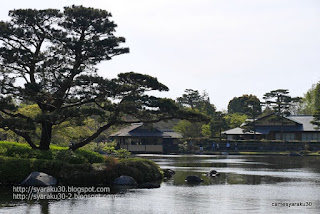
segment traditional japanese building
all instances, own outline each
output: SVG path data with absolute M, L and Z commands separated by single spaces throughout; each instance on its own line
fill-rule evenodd
M 273 114 L 265 116 L 244 124 L 240 127 L 228 130 L 222 133 L 226 135 L 228 140 L 236 140 L 259 139 L 277 140 L 292 141 L 317 142 L 320 142 L 320 129 L 316 126 L 310 122 L 314 120 L 314 116 L 302 115 L 297 115 L 285 117 L 280 117 Z
M 178 146 L 179 140 L 182 136 L 178 133 L 177 133 L 172 130 L 157 129 L 153 124 L 134 123 L 129 126 L 124 128 L 117 132 L 111 135 L 110 137 L 116 140 L 118 144 L 118 147 L 122 148 L 134 153 L 170 153 L 178 151 Z

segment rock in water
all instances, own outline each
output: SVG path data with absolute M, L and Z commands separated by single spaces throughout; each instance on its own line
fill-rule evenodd
M 220 175 L 216 170 L 211 170 L 208 174 L 208 176 L 212 176 L 212 177 Z
M 164 177 L 167 178 L 171 178 L 175 173 L 176 172 L 170 169 L 165 169 L 163 170 L 164 174 Z
M 160 184 L 156 183 L 145 183 L 138 185 L 138 189 L 139 188 L 147 189 L 160 188 Z
M 57 180 L 52 176 L 49 175 L 45 173 L 39 172 L 32 172 L 27 178 L 22 181 L 21 185 L 26 186 L 54 186 L 57 184 Z
M 119 185 L 132 186 L 136 186 L 137 184 L 137 183 L 134 178 L 133 178 L 129 176 L 121 176 L 117 178 L 113 181 L 114 186 L 115 185 Z
M 203 178 L 202 180 L 201 178 L 197 176 L 191 175 L 192 176 L 187 176 L 185 180 L 188 184 L 189 183 L 195 184 L 203 182 Z

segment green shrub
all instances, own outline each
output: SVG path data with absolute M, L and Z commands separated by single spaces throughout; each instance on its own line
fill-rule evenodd
M 106 146 L 102 148 L 103 151 L 109 153 L 110 154 L 115 152 L 115 147 L 113 146 Z
M 69 150 L 60 150 L 55 153 L 55 158 L 53 159 L 63 161 L 67 163 L 76 164 L 81 164 L 88 163 L 88 160 L 84 157 L 80 155 L 76 155 L 73 151 Z
M 158 166 L 154 162 L 144 159 L 134 158 L 124 159 L 117 163 L 117 159 L 111 157 L 107 158 L 111 164 L 101 163 L 97 163 L 93 165 L 87 164 L 70 164 L 63 161 L 36 159 L 30 159 L 11 157 L 6 157 L 0 156 L 0 184 L 20 184 L 32 171 L 38 171 L 46 173 L 56 178 L 60 185 L 107 185 L 107 186 L 111 185 L 114 179 L 122 175 L 127 175 L 132 177 L 139 183 L 154 181 L 162 178 L 162 172 Z
M 11 157 L 25 157 L 34 156 L 34 153 L 30 153 L 31 149 L 28 145 L 18 143 L 2 141 L 1 143 L 0 141 L 0 147 L 4 148 L 5 149 L 5 153 L 3 153 L 3 155 Z
M 163 177 L 163 173 L 159 166 L 154 163 L 153 161 L 145 159 L 139 158 L 128 158 L 126 159 L 122 159 L 118 165 L 117 165 L 119 173 L 124 173 L 121 175 L 127 175 L 133 177 L 139 183 L 154 181 L 162 178 Z
M 28 158 L 47 159 L 53 159 L 53 154 L 52 150 L 46 151 L 32 149 L 31 147 L 26 144 L 17 143 L 13 142 L 0 141 L 0 148 L 4 149 L 6 151 L 0 153 L 2 155 L 10 157 L 24 158 Z
M 56 151 L 64 150 L 68 150 L 70 148 L 66 147 L 58 146 L 54 145 L 50 145 L 50 149 Z
M 4 157 L 0 156 L 0 183 L 5 184 L 16 184 L 21 182 L 26 176 L 32 172 L 32 168 L 33 162 L 36 160 L 32 159 L 28 159 L 14 158 Z
M 132 153 L 125 149 L 118 149 L 120 150 L 115 150 L 116 155 L 120 158 L 128 158 L 131 154 Z
M 135 178 L 138 183 L 140 183 L 157 180 L 162 178 L 162 171 L 155 163 L 147 159 L 135 158 L 127 158 L 119 160 L 113 157 L 105 157 L 95 152 L 83 149 L 79 149 L 74 152 L 65 147 L 50 146 L 51 150 L 45 151 L 31 149 L 28 145 L 19 143 L 7 142 L 0 142 L 0 184 L 18 184 L 33 171 L 38 171 L 46 173 L 55 177 L 64 185 L 110 185 L 114 179 L 122 175 L 127 175 Z M 129 153 L 127 150 L 120 150 L 125 155 L 121 157 L 127 157 Z M 92 164 L 94 163 L 100 166 L 93 169 Z M 123 154 L 119 152 L 120 156 Z
M 136 168 L 135 168 L 131 166 L 120 163 L 114 166 L 112 171 L 116 172 L 117 177 L 118 177 L 122 175 L 130 176 L 134 178 L 138 183 L 143 183 L 144 181 L 144 177 L 142 172 Z
M 49 151 L 45 151 L 33 149 L 26 144 L 11 142 L 0 141 L 0 155 L 9 157 L 24 158 L 31 158 L 51 160 L 61 160 L 73 164 L 99 163 L 103 163 L 105 158 L 101 155 L 95 152 L 83 149 L 79 149 L 74 152 L 68 150 L 68 147 L 61 147 L 53 145 L 51 146 Z
M 85 158 L 90 163 L 103 163 L 105 161 L 104 156 L 98 153 L 88 150 L 82 149 L 81 148 L 75 151 L 76 154 L 81 156 Z
M 105 161 L 104 162 L 108 165 L 114 165 L 118 163 L 118 159 L 115 158 L 110 156 L 105 156 Z
M 107 145 L 103 147 L 102 150 L 110 154 L 115 152 L 115 147 L 116 149 L 117 144 L 114 140 L 113 142 L 109 142 L 105 144 Z
M 0 148 L 0 155 L 5 155 L 7 152 L 7 148 L 1 147 Z
M 6 157 L 0 156 L 0 184 L 18 184 L 22 182 L 30 173 L 34 171 L 38 171 L 46 173 L 58 179 L 62 184 L 68 183 L 72 184 L 72 180 L 76 179 L 76 175 L 82 172 L 89 172 L 93 169 L 90 165 L 80 164 L 69 164 L 62 161 L 48 160 L 29 158 L 30 159 L 11 157 Z

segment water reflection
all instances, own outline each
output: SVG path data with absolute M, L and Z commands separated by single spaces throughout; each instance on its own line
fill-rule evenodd
M 83 199 L 73 199 L 57 201 L 40 200 L 36 201 L 24 201 L 12 200 L 12 193 L 10 188 L 0 188 L 0 213 L 41 213 L 45 214 L 64 213 L 128 213 L 132 214 L 153 213 L 290 213 L 294 212 L 305 213 L 316 213 L 320 208 L 320 169 L 318 157 L 245 156 L 178 155 L 174 156 L 154 155 L 142 155 L 140 157 L 152 159 L 163 168 L 169 168 L 177 171 L 172 179 L 164 181 L 159 189 L 133 189 L 114 193 L 106 197 Z M 304 202 L 311 201 L 314 206 L 301 208 L 273 207 L 270 205 L 275 202 Z M 198 185 L 192 185 L 186 184 L 185 179 L 189 175 L 197 175 L 205 181 Z M 213 169 L 221 173 L 218 177 L 210 177 L 205 174 Z
M 207 185 L 230 184 L 244 184 L 248 185 L 269 184 L 275 184 L 281 182 L 287 182 L 291 180 L 292 180 L 292 178 L 284 177 L 266 176 L 265 174 L 264 176 L 253 174 L 248 174 L 226 173 L 222 173 L 221 172 L 219 176 L 211 177 L 206 175 L 201 171 L 193 171 L 192 174 L 200 177 L 205 181 L 200 185 Z M 167 183 L 171 185 L 182 186 L 188 186 L 190 185 L 185 182 L 185 178 L 189 175 L 190 175 L 190 171 L 176 171 L 178 172 L 174 175 L 173 179 L 168 180 Z
M 319 157 L 291 157 L 259 156 L 188 156 L 181 156 L 169 159 L 158 156 L 148 156 L 164 168 L 168 168 L 178 171 L 174 177 L 173 185 L 185 185 L 184 178 L 190 174 L 199 176 L 204 180 L 203 185 L 222 184 L 245 184 L 249 185 L 266 184 L 274 184 L 280 182 L 297 181 L 301 181 L 305 180 L 315 182 L 319 182 L 319 167 L 317 161 L 319 161 Z M 220 172 L 220 176 L 212 178 L 203 175 L 213 169 Z

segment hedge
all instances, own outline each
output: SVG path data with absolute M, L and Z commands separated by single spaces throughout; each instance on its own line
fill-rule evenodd
M 31 158 L 51 160 L 59 160 L 74 164 L 97 163 L 104 163 L 104 156 L 101 155 L 95 152 L 83 149 L 79 149 L 73 152 L 66 147 L 50 146 L 50 150 L 46 151 L 32 149 L 29 145 L 25 144 L 4 141 L 0 141 L 0 155 L 9 157 L 24 158 Z

